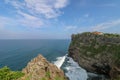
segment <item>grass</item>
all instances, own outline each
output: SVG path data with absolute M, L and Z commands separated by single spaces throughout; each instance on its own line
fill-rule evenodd
M 6 66 L 0 69 L 0 80 L 16 80 L 24 75 L 22 72 L 18 71 L 13 71 L 9 68 Z

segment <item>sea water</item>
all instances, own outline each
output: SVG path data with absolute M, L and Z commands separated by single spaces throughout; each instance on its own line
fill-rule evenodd
M 70 80 L 87 80 L 87 74 L 85 70 L 80 67 L 79 66 L 76 62 L 74 62 L 72 58 L 68 57 L 67 58 L 69 44 L 70 42 L 70 40 L 0 40 L 0 68 L 4 66 L 8 66 L 9 67 L 13 70 L 21 70 L 26 66 L 28 62 L 39 54 L 41 54 L 49 61 L 56 65 L 57 67 L 62 69 L 66 72 L 65 73 Z
M 59 57 L 58 61 L 56 61 L 54 62 L 56 66 L 61 67 L 65 72 L 66 76 L 71 80 L 87 80 L 88 76 L 86 71 L 77 64 L 79 63 L 77 63 L 71 58 L 66 55 L 62 57 Z M 59 64 L 63 64 L 60 66 L 59 65 Z M 57 63 L 57 64 L 56 65 L 56 63 Z

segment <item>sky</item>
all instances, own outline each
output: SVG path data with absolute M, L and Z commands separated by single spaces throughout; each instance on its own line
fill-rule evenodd
M 120 34 L 120 0 L 1 0 L 0 3 L 0 39 L 70 39 L 72 34 L 75 34 L 85 32 L 98 31 L 108 33 L 116 33 Z

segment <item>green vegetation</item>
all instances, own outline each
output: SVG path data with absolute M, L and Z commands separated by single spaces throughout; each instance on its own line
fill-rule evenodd
M 32 76 L 31 74 L 24 79 L 26 80 L 30 80 Z
M 113 54 L 113 58 L 115 58 L 117 62 L 119 62 L 120 64 L 120 40 L 119 42 L 120 38 L 120 35 L 118 34 L 113 34 L 105 33 L 102 35 L 98 35 L 94 34 L 91 32 L 85 32 L 81 34 L 72 35 L 72 39 L 73 39 L 71 44 L 70 45 L 70 46 L 74 46 L 80 49 L 80 52 L 86 55 L 87 56 L 95 57 L 93 56 L 100 53 L 102 53 L 105 54 L 103 53 Z M 91 54 L 87 55 L 88 50 Z
M 81 34 L 72 35 L 72 41 L 70 45 L 75 51 L 75 49 L 79 51 L 79 54 L 82 54 L 88 57 L 95 58 L 96 58 L 97 54 L 98 56 L 103 55 L 101 56 L 105 55 L 104 56 L 108 55 L 111 59 L 113 59 L 116 65 L 120 65 L 120 35 L 118 34 L 113 34 L 105 33 L 102 35 L 98 35 L 91 32 L 85 32 Z
M 22 72 L 18 71 L 13 71 L 9 68 L 6 66 L 0 69 L 0 80 L 16 80 L 24 75 Z
M 64 80 L 64 79 L 58 76 L 56 76 L 54 80 Z
M 56 76 L 54 80 L 66 80 L 58 76 Z M 50 79 L 45 77 L 41 79 L 39 80 L 50 80 Z
M 115 78 L 114 75 L 119 77 L 120 69 L 120 34 L 116 34 L 96 32 L 84 32 L 84 33 L 73 35 L 72 34 L 72 39 L 69 50 L 69 55 L 75 59 L 80 65 L 82 62 L 82 60 L 85 64 L 85 61 L 87 61 L 91 59 L 91 61 L 89 61 L 91 65 L 95 63 L 94 61 L 96 60 L 97 63 L 101 65 L 105 65 L 103 64 L 106 63 L 112 68 L 110 72 L 113 74 L 109 76 L 111 76 L 114 80 Z M 85 69 L 87 64 L 84 65 L 83 63 L 83 68 L 85 65 Z M 115 80 L 120 80 L 120 78 L 118 78 Z M 110 74 L 106 73 L 107 74 L 109 75 Z M 114 74 L 115 72 L 117 74 Z M 88 68 L 89 70 L 89 65 Z M 79 58 L 80 56 L 80 60 Z
M 115 37 L 113 38 L 117 37 L 115 38 L 120 37 L 120 35 L 118 34 L 114 34 L 110 33 L 112 34 L 108 33 L 104 33 L 104 36 L 112 38 Z
M 46 77 L 50 78 L 50 72 L 48 70 L 46 73 Z
M 24 77 L 24 73 L 23 73 L 19 71 L 13 71 L 9 68 L 6 66 L 0 69 L 0 80 L 22 80 L 20 79 L 23 75 Z M 38 80 L 50 80 L 50 72 L 46 72 L 46 77 L 44 77 L 41 79 Z M 65 79 L 58 76 L 56 76 L 54 80 L 65 80 Z M 31 76 L 33 75 L 30 75 L 26 77 L 25 80 L 31 80 Z

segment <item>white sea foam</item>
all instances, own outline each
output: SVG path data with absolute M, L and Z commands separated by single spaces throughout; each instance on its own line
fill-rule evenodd
M 101 76 L 103 80 L 104 78 L 104 76 L 103 75 L 99 75 L 92 73 L 87 73 L 86 70 L 85 70 L 79 66 L 77 62 L 75 62 L 72 58 L 68 57 L 67 56 L 67 55 L 64 56 L 55 58 L 58 60 L 54 61 L 54 64 L 59 68 L 61 68 L 61 66 L 63 70 L 64 68 L 66 76 L 70 79 L 68 80 L 87 80 L 89 75 L 89 77 L 97 77 L 95 78 L 99 77 L 98 78 L 100 77 L 101 79 Z M 64 66 L 63 64 L 64 62 Z
M 56 59 L 58 60 L 53 63 L 59 68 L 63 67 L 66 72 L 65 73 L 67 77 L 71 80 L 87 80 L 88 76 L 87 77 L 87 72 L 78 65 L 72 58 L 68 57 L 67 56 L 66 54 L 65 56 L 59 57 Z M 62 66 L 64 62 L 66 63 L 64 64 L 66 65 Z
M 58 68 L 62 68 L 61 67 L 63 64 L 66 58 L 66 54 L 65 56 L 59 57 L 58 56 L 57 61 L 54 62 L 54 63 Z
M 80 67 L 79 66 L 72 58 L 68 57 L 67 58 L 67 62 L 65 68 L 66 72 L 66 76 L 69 77 L 70 80 L 87 80 L 88 76 L 87 77 L 87 72 L 85 70 Z

